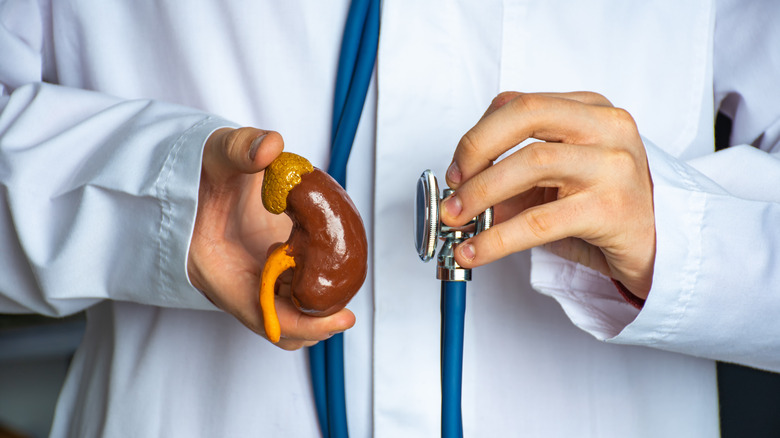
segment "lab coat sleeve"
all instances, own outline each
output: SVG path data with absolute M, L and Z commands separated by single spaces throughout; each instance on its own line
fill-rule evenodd
M 38 313 L 55 316 L 77 312 L 103 299 L 122 300 L 153 305 L 203 309 L 214 308 L 189 282 L 186 270 L 187 253 L 195 216 L 204 140 L 216 129 L 233 124 L 203 112 L 171 104 L 147 100 L 126 100 L 89 91 L 44 83 L 44 61 L 41 23 L 31 18 L 38 12 L 29 2 L 0 2 L 0 145 L 0 313 Z
M 780 14 L 778 3 L 758 2 L 750 5 L 730 0 L 719 2 L 715 36 L 715 99 L 734 122 L 730 148 L 685 162 L 676 159 L 645 138 L 645 142 L 654 188 L 657 249 L 652 289 L 641 311 L 623 302 L 608 279 L 590 270 L 561 260 L 541 250 L 534 250 L 532 281 L 537 289 L 556 298 L 574 323 L 598 338 L 609 342 L 647 346 L 780 372 L 780 251 L 780 104 L 780 91 L 776 76 L 780 68 L 780 30 L 772 24 Z

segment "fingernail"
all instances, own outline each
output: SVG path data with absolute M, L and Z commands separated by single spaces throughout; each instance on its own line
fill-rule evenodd
M 475 250 L 473 245 L 469 243 L 466 243 L 459 245 L 461 255 L 469 261 L 470 261 L 474 260 L 475 256 Z
M 249 150 L 249 157 L 250 161 L 254 161 L 255 158 L 258 150 L 263 140 L 266 136 L 268 134 L 263 134 L 255 139 L 252 143 Z
M 456 162 L 453 161 L 446 172 L 447 178 L 450 182 L 457 184 L 461 182 L 462 176 L 461 172 Z
M 462 211 L 463 207 L 459 197 L 454 194 L 449 197 L 450 198 L 445 199 L 443 203 L 443 207 L 448 215 L 452 217 L 457 217 Z
M 336 335 L 344 332 L 344 330 L 340 330 L 338 331 L 334 331 L 329 333 L 329 338 Z

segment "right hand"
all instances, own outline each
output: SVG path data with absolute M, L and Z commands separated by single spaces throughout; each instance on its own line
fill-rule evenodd
M 261 272 L 270 247 L 288 238 L 292 223 L 286 215 L 274 215 L 265 210 L 261 200 L 262 170 L 283 151 L 283 139 L 277 132 L 250 128 L 231 129 L 225 128 L 214 132 L 207 141 L 204 152 L 196 221 L 188 259 L 188 271 L 191 283 L 218 307 L 234 316 L 247 327 L 265 337 L 265 332 L 258 297 Z M 294 306 L 289 297 L 289 282 L 281 281 L 275 304 L 281 327 L 281 339 L 276 345 L 289 351 L 313 345 L 353 326 L 356 318 L 350 310 L 344 309 L 327 317 L 314 317 L 303 314 Z
M 651 289 L 655 257 L 655 226 L 652 182 L 644 145 L 635 122 L 629 113 L 613 106 L 605 97 L 595 93 L 528 93 L 506 92 L 496 97 L 481 120 L 463 136 L 455 151 L 453 161 L 447 175 L 447 184 L 456 191 L 442 202 L 441 221 L 450 226 L 461 226 L 491 205 L 495 206 L 495 223 L 493 227 L 459 244 L 455 250 L 456 261 L 463 267 L 470 268 L 486 264 L 512 253 L 541 245 L 560 256 L 593 269 L 621 283 L 638 298 L 645 299 Z M 530 138 L 538 140 L 522 148 L 514 147 Z

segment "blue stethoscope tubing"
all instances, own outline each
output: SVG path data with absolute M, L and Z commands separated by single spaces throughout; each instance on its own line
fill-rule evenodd
M 330 159 L 327 171 L 339 184 L 346 188 L 346 167 L 353 143 L 375 65 L 379 34 L 379 0 L 352 0 L 347 17 L 339 58 L 334 98 Z M 320 429 L 324 438 L 347 438 L 348 434 L 344 377 L 343 334 L 336 334 L 327 340 L 309 348 L 309 361 L 314 395 Z
M 341 186 L 346 187 L 346 168 L 376 61 L 379 34 L 380 12 L 380 0 L 352 0 L 348 14 L 341 46 L 334 97 L 330 161 L 327 171 Z M 466 297 L 466 283 L 461 281 L 442 281 L 442 373 L 442 438 L 462 438 L 461 396 L 464 328 Z M 309 348 L 309 360 L 314 395 L 320 429 L 324 438 L 348 438 L 344 376 L 343 334 L 336 334 L 327 340 Z
M 328 171 L 340 184 L 344 185 L 346 177 L 346 166 L 357 129 L 375 64 L 378 45 L 380 15 L 380 0 L 353 0 L 350 6 L 340 52 L 334 98 L 334 107 L 332 123 L 331 153 Z
M 441 343 L 441 375 L 442 397 L 442 412 L 441 425 L 443 438 L 463 438 L 461 401 L 462 397 L 462 371 L 464 344 L 466 298 L 466 281 L 442 281 L 441 290 L 441 312 L 442 316 Z

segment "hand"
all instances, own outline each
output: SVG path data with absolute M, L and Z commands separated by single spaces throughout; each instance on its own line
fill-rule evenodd
M 455 252 L 457 262 L 468 268 L 485 264 L 515 252 L 542 245 L 558 255 L 594 269 L 620 282 L 639 298 L 646 298 L 651 286 L 655 254 L 655 235 L 652 184 L 643 144 L 634 121 L 626 111 L 615 108 L 605 97 L 592 93 L 538 94 L 503 93 L 494 100 L 482 118 L 458 143 L 446 180 L 456 192 L 442 203 L 442 221 L 451 226 L 463 225 L 490 206 L 495 206 L 495 226 L 459 245 Z M 494 165 L 497 158 L 528 138 L 539 140 L 513 152 Z
M 266 211 L 261 200 L 262 171 L 283 150 L 283 141 L 279 133 L 251 128 L 230 129 L 226 128 L 212 133 L 205 146 L 196 221 L 188 261 L 188 272 L 192 284 L 206 295 L 215 305 L 234 316 L 245 325 L 257 333 L 265 336 L 262 314 L 259 305 L 260 275 L 267 255 L 276 243 L 286 240 L 290 233 L 291 222 L 286 215 L 274 215 Z M 289 282 L 280 281 L 279 291 L 275 301 L 281 327 L 281 340 L 275 345 L 290 350 L 312 345 L 354 325 L 355 315 L 346 309 L 328 317 L 311 317 L 299 312 L 290 301 Z

